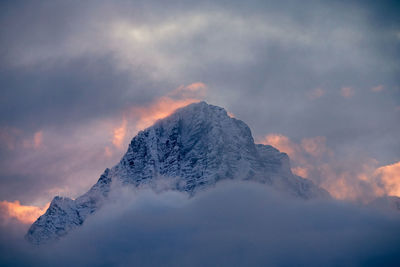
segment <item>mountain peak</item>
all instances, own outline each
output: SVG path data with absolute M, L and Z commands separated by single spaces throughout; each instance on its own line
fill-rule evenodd
M 221 180 L 249 180 L 268 185 L 296 197 L 305 199 L 330 196 L 326 191 L 316 186 L 310 181 L 297 176 L 293 175 L 290 169 L 289 157 L 271 146 L 255 144 L 249 127 L 243 122 L 228 115 L 225 109 L 202 101 L 178 109 L 171 115 L 158 121 L 152 126 L 138 133 L 131 141 L 127 151 L 118 164 L 110 169 L 106 169 L 96 184 L 86 193 L 75 200 L 64 198 L 55 198 L 47 211 L 32 225 L 27 234 L 27 239 L 34 243 L 40 243 L 50 240 L 57 239 L 72 229 L 82 224 L 86 217 L 98 210 L 107 199 L 112 183 L 117 182 L 123 185 L 138 187 L 146 185 L 151 187 L 156 186 L 159 180 L 167 181 L 170 185 L 169 189 L 187 193 L 192 196 L 199 192 L 212 187 Z
M 206 121 L 227 120 L 232 119 L 224 108 L 206 103 L 205 101 L 199 101 L 201 102 L 196 102 L 183 107 L 176 109 L 172 114 L 165 118 L 158 120 L 154 125 L 150 127 L 157 127 L 158 124 L 162 124 L 171 123 L 171 121 L 179 119 L 186 120 L 191 119 L 189 120 L 200 121 L 198 120 Z

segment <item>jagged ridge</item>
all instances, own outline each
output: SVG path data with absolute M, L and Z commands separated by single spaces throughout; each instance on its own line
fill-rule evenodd
M 140 132 L 132 140 L 126 153 L 118 164 L 111 169 L 107 169 L 94 186 L 85 194 L 75 200 L 65 198 L 55 197 L 46 213 L 39 218 L 31 227 L 25 237 L 31 242 L 38 244 L 51 240 L 58 239 L 72 229 L 82 224 L 88 215 L 96 211 L 106 199 L 111 189 L 111 184 L 115 181 L 124 185 L 142 186 L 155 184 L 159 179 L 168 179 L 172 184 L 170 189 L 186 192 L 190 195 L 214 185 L 220 180 L 229 179 L 251 180 L 266 184 L 300 198 L 305 199 L 330 196 L 326 191 L 316 186 L 310 181 L 292 174 L 288 156 L 269 145 L 255 144 L 249 128 L 245 123 L 237 119 L 229 117 L 224 109 L 204 102 L 199 102 L 187 106 L 176 111 L 171 115 L 157 122 L 152 126 Z

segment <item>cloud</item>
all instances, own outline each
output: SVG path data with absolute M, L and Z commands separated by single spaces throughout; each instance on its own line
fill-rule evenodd
M 355 92 L 353 88 L 351 87 L 342 87 L 340 91 L 340 94 L 345 98 L 350 98 L 354 96 Z
M 9 151 L 13 151 L 17 149 L 38 149 L 42 148 L 43 142 L 43 131 L 41 130 L 34 133 L 33 136 L 26 136 L 30 133 L 24 133 L 22 130 L 15 127 L 8 126 L 0 128 L 0 148 L 5 148 Z
M 176 109 L 198 101 L 197 99 L 192 99 L 174 100 L 170 98 L 166 97 L 162 97 L 156 101 L 148 107 L 135 107 L 131 109 L 131 113 L 134 116 L 138 116 L 139 120 L 136 124 L 136 129 L 144 129 L 152 125 L 156 121 L 160 119 L 164 118 L 171 114 Z
M 384 262 L 386 266 L 394 266 L 399 263 L 399 217 L 338 202 L 300 201 L 282 195 L 261 184 L 248 182 L 235 183 L 227 182 L 218 185 L 214 188 L 190 198 L 186 194 L 170 191 L 157 194 L 150 190 L 134 191 L 125 188 L 111 196 L 109 203 L 96 213 L 88 218 L 83 226 L 71 232 L 57 243 L 41 247 L 30 247 L 21 240 L 2 229 L 0 248 L 0 261 L 5 265 L 28 266 L 34 264 L 44 266 L 72 266 L 104 265 L 123 266 L 127 265 L 152 266 L 289 266 L 297 265 L 306 266 L 364 265 L 377 267 Z
M 17 140 L 20 135 L 21 135 L 21 131 L 18 129 L 14 127 L 1 127 L 0 130 L 0 145 L 6 149 L 9 150 L 14 150 L 17 144 Z
M 298 148 L 295 144 L 291 142 L 289 138 L 283 135 L 279 134 L 269 134 L 262 139 L 257 141 L 259 142 L 259 143 L 272 145 L 282 152 L 286 153 L 292 158 L 296 157 L 296 155 L 298 152 Z
M 150 126 L 158 120 L 166 117 L 172 113 L 177 109 L 192 103 L 197 102 L 204 99 L 206 95 L 207 91 L 207 87 L 204 83 L 200 82 L 196 82 L 185 86 L 181 86 L 167 94 L 167 95 L 154 100 L 153 102 L 148 105 L 144 106 L 135 106 L 129 109 L 128 114 L 129 117 L 136 121 L 135 124 L 135 128 L 138 130 L 142 130 Z
M 172 97 L 183 98 L 202 98 L 206 97 L 207 89 L 207 85 L 201 82 L 196 82 L 185 86 L 181 86 L 174 90 L 170 93 L 168 95 Z
M 127 120 L 124 118 L 120 127 L 115 128 L 113 131 L 113 137 L 112 142 L 114 145 L 116 147 L 120 149 L 122 148 L 123 142 L 125 138 L 127 129 Z M 107 151 L 106 152 L 107 154 Z
M 228 116 L 232 118 L 235 118 L 235 116 L 232 112 L 228 111 L 227 112 Z
M 372 86 L 371 91 L 374 92 L 380 92 L 384 90 L 384 86 L 382 85 L 377 85 L 379 86 L 373 87 Z
M 88 190 L 96 181 L 105 168 L 114 166 L 127 148 L 130 141 L 139 131 L 153 124 L 156 120 L 166 117 L 176 109 L 191 103 L 200 101 L 206 96 L 208 88 L 206 84 L 198 82 L 180 86 L 160 97 L 146 103 L 134 104 L 121 110 L 115 114 L 70 127 L 48 127 L 32 133 L 21 130 L 14 127 L 2 127 L 0 133 L 0 145 L 7 154 L 0 163 L 1 172 L 0 185 L 0 194 L 4 200 L 12 201 L 17 200 L 34 205 L 42 205 L 50 201 L 55 195 L 60 194 L 64 196 L 76 197 Z M 77 153 L 81 157 L 76 157 Z
M 55 195 L 60 194 L 64 196 L 75 197 L 87 191 L 95 182 L 106 167 L 115 165 L 121 155 L 121 151 L 112 144 L 114 136 L 114 118 L 94 121 L 75 128 L 47 128 L 32 134 L 22 132 L 13 139 L 13 150 L 7 150 L 7 154 L 3 154 L 0 163 L 1 172 L 0 185 L 1 200 L 12 201 L 16 200 L 35 206 L 41 206 L 50 201 Z M 106 154 L 105 149 L 108 145 L 110 153 Z
M 396 162 L 396 163 L 380 167 L 375 171 L 375 175 L 377 175 L 384 188 L 388 195 L 400 197 L 400 162 Z
M 325 137 L 317 136 L 319 137 L 310 138 L 306 138 L 302 139 L 301 144 L 302 149 L 309 154 L 314 157 L 320 157 L 324 155 L 324 154 L 328 154 L 331 153 L 327 147 L 326 146 L 326 139 Z
M 379 163 L 374 158 L 355 158 L 343 160 L 333 150 L 327 146 L 325 137 L 304 138 L 298 143 L 294 142 L 284 135 L 278 134 L 271 134 L 258 140 L 260 143 L 269 144 L 288 154 L 291 160 L 292 172 L 300 176 L 310 179 L 315 183 L 330 192 L 333 197 L 344 200 L 367 202 L 372 202 L 375 198 L 387 195 L 400 196 L 400 174 L 399 163 L 379 167 Z
M 42 207 L 21 205 L 19 201 L 10 202 L 6 201 L 0 201 L 0 218 L 3 224 L 9 219 L 14 218 L 24 224 L 31 224 L 40 216 L 46 211 L 50 203 L 48 203 Z
M 292 167 L 291 170 L 294 174 L 299 176 L 305 178 L 309 176 L 307 168 L 302 167 L 298 166 L 296 167 Z
M 43 141 L 43 131 L 39 131 L 34 134 L 33 144 L 34 148 L 38 148 L 42 145 Z
M 23 140 L 22 139 L 22 144 L 25 149 L 38 149 L 42 148 L 43 142 L 43 131 L 41 130 L 36 132 L 35 132 L 32 138 L 27 138 Z
M 321 88 L 317 88 L 313 90 L 308 92 L 308 97 L 312 100 L 317 99 L 321 97 L 325 94 L 325 91 Z

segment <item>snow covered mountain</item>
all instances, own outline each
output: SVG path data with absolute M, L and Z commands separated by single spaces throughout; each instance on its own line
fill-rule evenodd
M 113 183 L 138 187 L 146 185 L 151 186 L 161 180 L 169 182 L 171 190 L 186 192 L 191 196 L 214 185 L 221 180 L 234 179 L 255 181 L 268 185 L 297 197 L 304 199 L 329 197 L 329 193 L 313 184 L 311 181 L 292 174 L 288 156 L 269 145 L 255 144 L 250 129 L 244 122 L 230 117 L 224 109 L 204 102 L 200 102 L 189 105 L 178 110 L 168 117 L 158 121 L 152 126 L 140 132 L 132 140 L 126 153 L 117 165 L 110 169 L 106 169 L 98 181 L 88 192 L 74 200 L 69 198 L 55 197 L 52 201 L 47 211 L 33 223 L 26 235 L 26 239 L 33 243 L 38 244 L 57 239 L 68 233 L 72 229 L 83 224 L 86 218 L 100 208 L 107 199 Z

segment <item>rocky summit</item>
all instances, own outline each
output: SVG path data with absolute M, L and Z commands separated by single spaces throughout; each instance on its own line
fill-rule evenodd
M 97 182 L 88 192 L 74 200 L 58 196 L 53 199 L 47 211 L 33 223 L 26 235 L 27 240 L 35 244 L 41 244 L 56 240 L 65 235 L 71 230 L 84 223 L 86 218 L 100 208 L 106 201 L 114 183 L 135 187 L 153 186 L 160 181 L 167 181 L 169 185 L 168 190 L 175 190 L 186 193 L 190 196 L 213 186 L 221 180 L 244 180 L 258 182 L 301 199 L 322 198 L 328 198 L 330 194 L 308 180 L 295 175 L 291 172 L 289 159 L 287 155 L 268 145 L 255 144 L 249 127 L 240 120 L 230 117 L 224 109 L 204 102 L 198 102 L 176 110 L 173 114 L 157 122 L 152 126 L 138 133 L 132 140 L 126 153 L 117 165 L 110 169 L 106 169 Z

